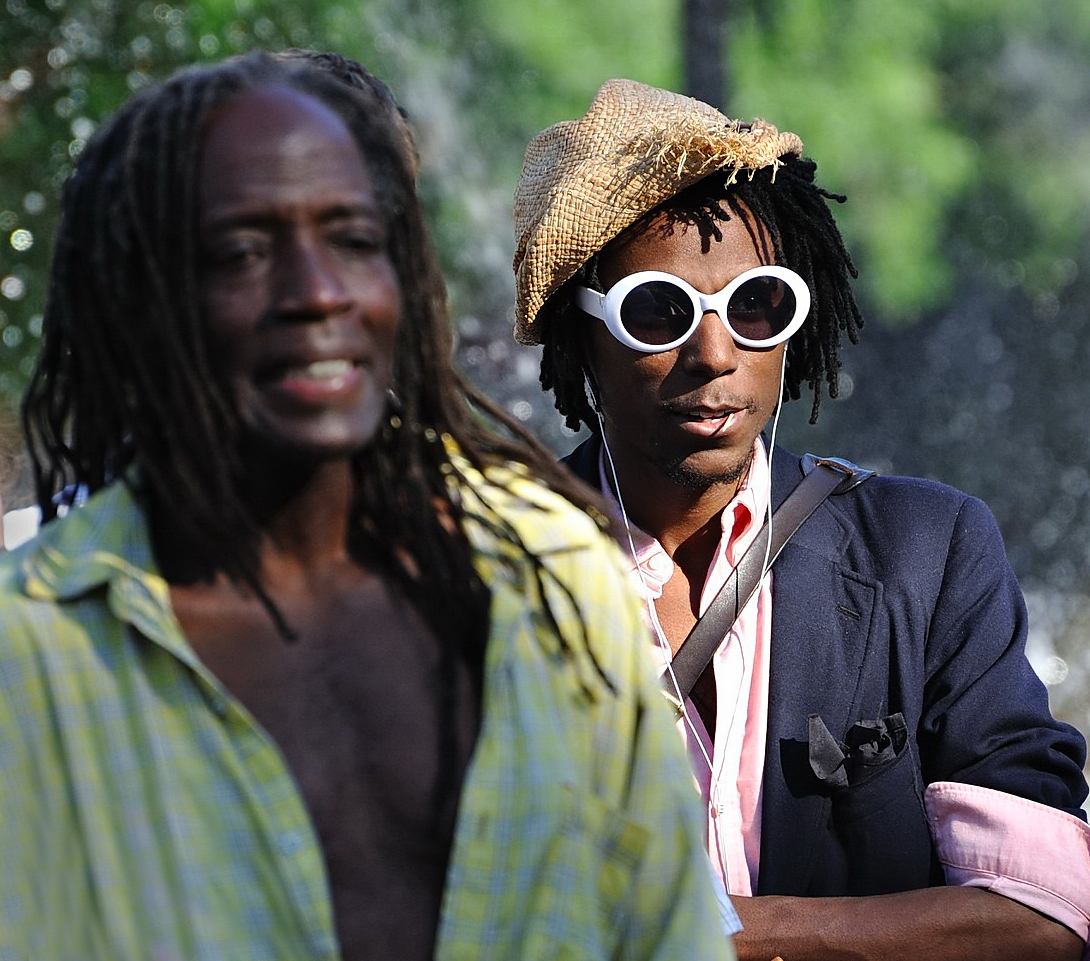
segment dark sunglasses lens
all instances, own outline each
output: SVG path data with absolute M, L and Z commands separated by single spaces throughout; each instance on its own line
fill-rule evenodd
M 660 346 L 679 340 L 693 323 L 693 305 L 685 292 L 675 284 L 665 281 L 650 281 L 637 286 L 625 296 L 620 308 L 621 323 L 633 338 L 650 346 Z
M 780 278 L 764 276 L 751 279 L 742 284 L 732 296 L 728 306 L 729 325 L 739 335 L 750 340 L 760 341 L 774 338 L 789 326 L 795 315 L 796 299 L 792 288 Z

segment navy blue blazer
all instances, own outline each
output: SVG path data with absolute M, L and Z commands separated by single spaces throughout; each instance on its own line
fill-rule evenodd
M 982 785 L 1042 803 L 1083 818 L 1085 743 L 1077 730 L 1052 718 L 1045 689 L 1024 657 L 1027 622 L 1024 602 L 992 514 L 981 501 L 945 485 L 920 479 L 876 476 L 848 492 L 828 498 L 789 541 L 774 566 L 767 745 L 763 784 L 761 853 L 758 894 L 826 896 L 879 894 L 943 884 L 923 805 L 924 788 L 939 780 Z M 801 458 L 777 447 L 772 458 L 772 500 L 778 506 L 802 476 Z M 564 460 L 585 481 L 598 487 L 598 439 L 592 437 Z

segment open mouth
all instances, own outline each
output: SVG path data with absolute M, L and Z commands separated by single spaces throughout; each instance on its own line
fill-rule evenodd
M 361 366 L 348 358 L 327 358 L 308 363 L 280 368 L 268 378 L 276 390 L 290 395 L 303 402 L 316 403 L 324 402 L 354 388 L 361 376 Z
M 705 408 L 696 408 L 677 412 L 682 428 L 692 433 L 707 437 L 715 436 L 727 430 L 740 418 L 742 411 L 731 409 L 723 409 L 713 410 Z
M 282 379 L 302 379 L 316 381 L 334 381 L 347 378 L 356 367 L 352 361 L 342 358 L 316 361 L 300 367 L 293 367 L 286 370 L 282 375 Z

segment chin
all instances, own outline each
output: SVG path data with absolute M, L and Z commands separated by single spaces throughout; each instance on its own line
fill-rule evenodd
M 370 448 L 378 440 L 379 426 L 377 422 L 372 425 L 358 425 L 353 429 L 298 431 L 263 431 L 253 434 L 247 448 L 260 457 L 289 462 L 298 466 L 350 459 Z
M 720 452 L 707 452 L 699 454 L 682 457 L 663 465 L 663 472 L 670 481 L 679 487 L 695 491 L 704 491 L 719 485 L 734 486 L 744 477 L 749 468 L 752 458 L 751 451 L 745 458 L 727 458 Z

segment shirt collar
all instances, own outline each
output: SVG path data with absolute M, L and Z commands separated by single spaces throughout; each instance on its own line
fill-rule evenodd
M 92 495 L 84 505 L 70 509 L 66 515 L 44 525 L 37 536 L 17 550 L 20 587 L 29 598 L 55 603 L 67 603 L 104 588 L 108 607 L 113 615 L 190 664 L 196 659 L 173 617 L 168 585 L 157 569 L 144 516 L 125 482 L 117 481 Z
M 736 494 L 725 506 L 720 515 L 721 539 L 710 569 L 709 575 L 725 564 L 731 569 L 759 531 L 770 501 L 770 466 L 764 444 L 759 436 L 755 442 L 750 467 Z M 663 587 L 673 575 L 674 563 L 658 540 L 624 519 L 620 504 L 608 479 L 604 445 L 600 445 L 599 455 L 599 485 L 616 517 L 627 530 L 632 543 L 626 553 L 630 559 L 630 570 L 637 571 L 647 591 L 653 598 L 661 596 Z M 636 562 L 631 563 L 633 552 Z

